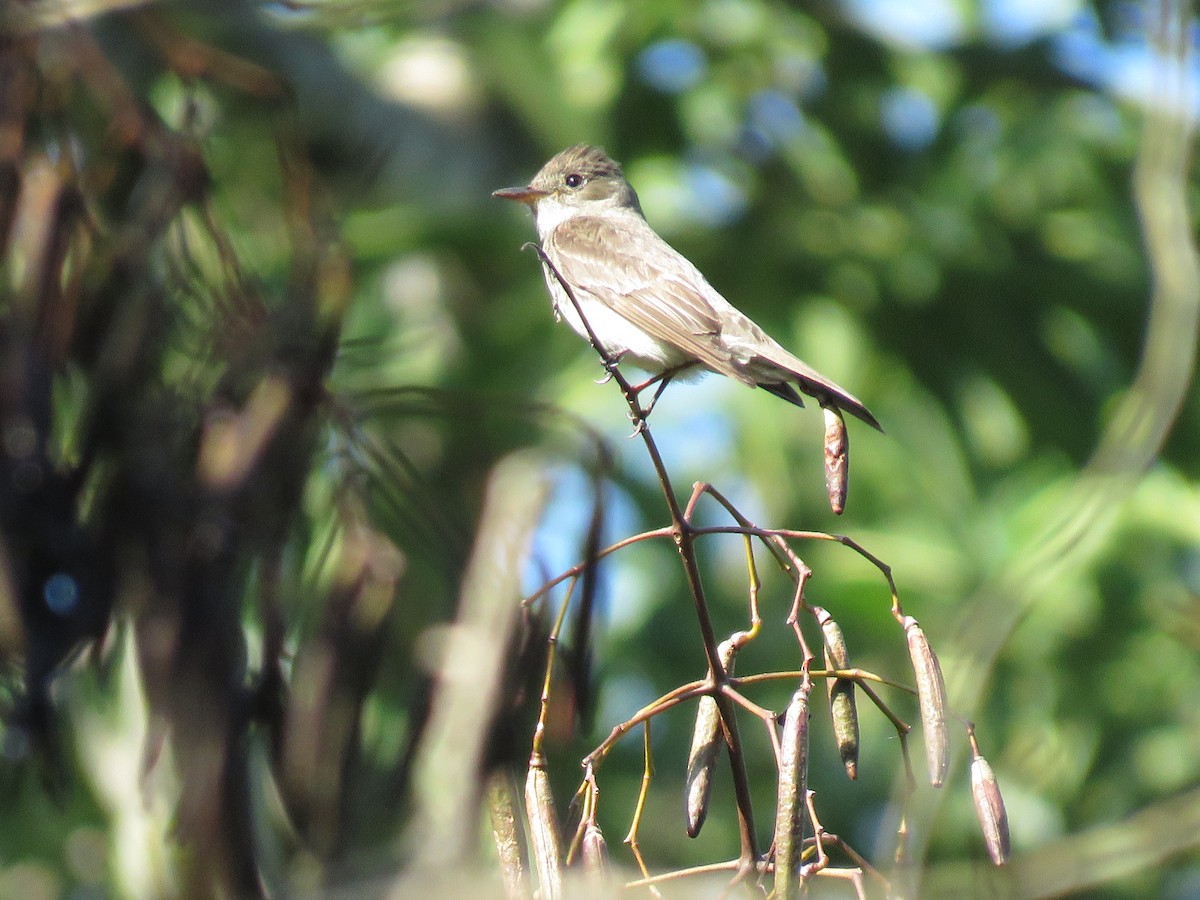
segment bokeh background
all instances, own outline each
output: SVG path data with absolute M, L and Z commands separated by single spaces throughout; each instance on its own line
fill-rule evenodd
M 219 401 L 244 412 L 265 395 L 217 385 L 288 342 L 228 349 L 210 330 L 237 328 L 212 297 L 253 294 L 283 332 L 336 340 L 328 356 L 294 354 L 320 381 L 299 460 L 284 456 L 282 485 L 247 500 L 257 516 L 286 518 L 261 541 L 232 537 L 224 614 L 239 684 L 268 676 L 303 689 L 301 659 L 327 639 L 332 670 L 346 667 L 351 724 L 339 745 L 333 794 L 298 810 L 277 742 L 333 727 L 318 714 L 292 731 L 252 714 L 223 751 L 244 754 L 245 846 L 266 888 L 279 895 L 325 887 L 373 897 L 403 882 L 420 850 L 420 757 L 437 662 L 454 620 L 492 466 L 516 451 L 544 500 L 510 549 L 523 594 L 580 559 L 602 461 L 605 544 L 668 521 L 658 487 L 620 396 L 587 346 L 552 318 L 524 211 L 490 198 L 491 189 L 525 182 L 553 153 L 576 142 L 600 143 L 623 164 L 651 224 L 779 342 L 865 400 L 886 428 L 882 436 L 851 421 L 851 498 L 841 519 L 830 514 L 822 485 L 820 415 L 718 378 L 669 388 L 650 422 L 678 490 L 711 481 L 758 525 L 846 533 L 891 566 L 907 611 L 919 618 L 944 661 L 952 704 L 976 725 L 1007 802 L 1015 855 L 1008 873 L 989 873 L 955 732 L 956 767 L 942 791 L 919 788 L 912 826 L 929 896 L 992 891 L 1018 896 L 1200 896 L 1200 405 L 1193 377 L 1198 297 L 1190 127 L 1200 89 L 1191 5 L 1063 0 L 851 0 L 793 4 L 764 0 L 328 2 L 48 3 L 10 2 L 1 45 L 37 75 L 14 170 L 16 198 L 38 159 L 72 173 L 102 246 L 139 200 L 115 178 L 124 152 L 115 112 L 126 102 L 195 149 L 205 177 L 146 241 L 146 280 L 165 284 L 177 336 L 146 377 L 183 395 L 183 434 L 194 434 Z M 162 588 L 154 573 L 136 584 L 127 528 L 112 609 L 50 676 L 22 665 L 36 643 L 36 622 L 8 647 L 0 895 L 34 898 L 203 895 L 206 843 L 188 841 L 177 802 L 198 769 L 173 765 L 170 742 L 186 734 L 187 677 L 169 715 L 155 705 L 155 669 L 136 663 L 134 621 L 154 613 Z M 594 707 L 575 728 L 565 711 L 548 750 L 563 815 L 586 751 L 646 701 L 704 674 L 704 655 L 670 543 L 641 544 L 603 563 L 591 647 Z M 886 870 L 894 845 L 901 766 L 895 731 L 860 699 L 864 747 L 858 783 L 845 779 L 822 715 L 814 715 L 811 783 L 824 824 Z M 857 664 L 899 681 L 912 680 L 885 584 L 871 566 L 841 546 L 797 545 L 814 574 L 808 596 L 838 617 Z M 683 833 L 682 788 L 692 708 L 658 719 L 642 849 L 656 872 L 736 856 L 738 827 L 727 795 L 694 842 Z M 73 349 L 53 358 L 53 465 L 81 469 L 97 357 Z M 364 649 L 329 623 L 346 555 L 366 554 L 385 595 Z M 701 545 L 714 618 L 722 635 L 746 626 L 746 577 L 740 540 L 729 536 Z M 644 763 L 635 733 L 603 765 L 601 819 L 619 866 Z M 796 668 L 786 579 L 764 567 L 764 633 L 739 662 L 739 672 Z M 287 321 L 299 268 L 331 246 L 345 265 L 311 279 L 312 296 L 339 295 L 338 310 Z M 528 702 L 520 713 L 504 707 L 490 753 L 519 771 L 530 746 Z M 764 829 L 774 805 L 774 766 L 763 734 L 754 734 L 749 765 Z M 20 319 L 23 240 L 14 230 L 5 255 L 7 322 Z M 33 677 L 46 687 L 53 735 L 21 719 Z M 103 528 L 102 503 L 81 501 L 67 517 Z M 372 537 L 351 553 L 348 522 L 369 522 Z M 766 686 L 755 701 L 779 709 L 790 688 Z M 83 35 L 103 63 L 67 55 Z M 899 691 L 888 696 L 911 721 L 914 704 Z M 295 217 L 319 219 L 307 245 Z M 130 446 L 106 443 L 114 468 Z

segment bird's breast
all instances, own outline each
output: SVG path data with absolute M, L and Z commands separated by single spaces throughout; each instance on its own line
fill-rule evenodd
M 590 340 L 588 325 L 607 355 L 620 357 L 623 362 L 630 363 L 654 375 L 687 362 L 689 358 L 675 346 L 660 341 L 621 315 L 582 285 L 572 285 L 578 309 L 552 272 L 546 271 L 545 276 L 557 316 L 564 320 L 575 332 L 586 340 Z

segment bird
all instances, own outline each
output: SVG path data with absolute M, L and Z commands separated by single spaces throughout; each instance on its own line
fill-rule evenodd
M 630 362 L 654 377 L 645 384 L 660 382 L 654 400 L 673 377 L 719 373 L 751 387 L 759 387 L 799 407 L 805 406 L 800 393 L 813 397 L 824 409 L 843 410 L 882 432 L 879 422 L 859 399 L 794 356 L 714 289 L 696 267 L 658 235 L 644 217 L 638 198 L 619 165 L 598 146 L 579 144 L 559 152 L 540 169 L 528 185 L 494 190 L 493 197 L 525 204 L 532 211 L 541 246 L 544 274 L 556 316 L 589 341 L 589 327 L 607 358 Z M 571 287 L 578 309 L 558 278 Z

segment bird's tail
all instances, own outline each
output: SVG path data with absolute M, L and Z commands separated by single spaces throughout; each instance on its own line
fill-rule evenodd
M 791 376 L 800 391 L 814 398 L 823 406 L 832 406 L 851 414 L 881 432 L 884 431 L 875 417 L 861 401 L 835 383 L 825 378 L 801 363 L 799 367 L 789 367 Z M 804 406 L 803 400 L 797 390 L 790 381 L 759 382 L 758 386 L 771 393 L 798 406 Z

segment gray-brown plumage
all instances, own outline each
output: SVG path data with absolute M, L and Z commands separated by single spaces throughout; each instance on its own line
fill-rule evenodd
M 607 353 L 632 362 L 654 375 L 694 363 L 699 372 L 713 371 L 766 390 L 799 406 L 804 405 L 796 389 L 817 399 L 821 405 L 839 408 L 881 430 L 878 422 L 861 401 L 784 349 L 755 323 L 725 300 L 690 262 L 659 237 L 643 217 L 636 195 L 617 164 L 598 147 L 579 145 L 560 152 L 541 169 L 528 186 L 495 191 L 497 197 L 526 203 L 533 211 L 543 251 L 571 288 L 588 322 Z M 586 339 L 587 330 L 559 282 L 547 269 L 546 279 L 556 313 Z

